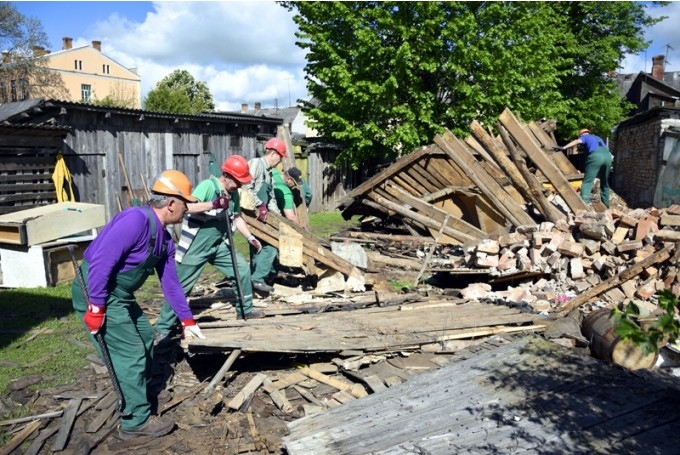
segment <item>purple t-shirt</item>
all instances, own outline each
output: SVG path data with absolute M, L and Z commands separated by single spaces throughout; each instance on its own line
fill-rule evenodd
M 148 248 L 151 236 L 151 225 L 148 215 L 149 211 L 155 217 L 156 237 L 153 254 L 161 257 L 155 268 L 159 279 L 164 296 L 180 320 L 192 319 L 192 315 L 177 276 L 175 261 L 175 247 L 170 235 L 154 212 L 147 207 L 131 207 L 117 214 L 104 228 L 84 252 L 84 258 L 89 262 L 88 285 L 90 302 L 100 306 L 106 303 L 108 281 L 111 276 L 130 270 L 145 262 L 148 256 Z M 163 244 L 167 245 L 166 255 L 161 256 Z
M 601 147 L 607 147 L 603 139 L 598 136 L 591 134 L 583 134 L 580 138 L 586 149 L 589 154 Z

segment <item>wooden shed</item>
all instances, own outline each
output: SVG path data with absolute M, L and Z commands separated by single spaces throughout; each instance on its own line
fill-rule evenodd
M 231 154 L 242 154 L 247 160 L 255 157 L 266 139 L 275 136 L 282 119 L 233 113 L 205 113 L 194 115 L 166 113 L 98 106 L 55 100 L 32 100 L 31 105 L 22 105 L 18 112 L 6 112 L 0 118 L 9 127 L 22 128 L 24 124 L 45 125 L 67 129 L 68 133 L 64 138 L 59 149 L 72 176 L 76 201 L 106 205 L 107 221 L 122 207 L 131 205 L 136 200 L 144 200 L 147 188 L 159 173 L 170 168 L 184 172 L 194 183 L 208 177 L 211 156 L 215 157 L 218 164 Z
M 9 213 L 33 207 L 37 205 L 49 204 L 57 201 L 55 187 L 52 178 L 56 162 L 56 157 L 64 142 L 64 138 L 68 135 L 70 128 L 59 126 L 24 124 L 25 125 L 9 126 L 0 125 L 0 214 Z

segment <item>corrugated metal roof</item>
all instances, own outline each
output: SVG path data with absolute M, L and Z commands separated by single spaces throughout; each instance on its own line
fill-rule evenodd
M 214 121 L 235 122 L 279 125 L 283 122 L 281 118 L 277 118 L 222 112 L 206 112 L 198 114 L 191 114 L 173 113 L 115 107 L 106 107 L 83 103 L 52 99 L 48 100 L 40 99 L 34 99 L 26 101 L 0 104 L 0 121 L 21 122 L 29 121 L 35 114 L 30 111 L 36 108 L 53 108 L 62 107 L 68 109 L 102 112 L 107 112 L 119 115 L 127 115 L 141 117 L 173 119 L 196 121 L 204 121 L 209 120 Z
M 3 121 L 9 118 L 26 111 L 42 103 L 44 99 L 32 99 L 18 102 L 4 103 L 0 104 L 0 121 Z

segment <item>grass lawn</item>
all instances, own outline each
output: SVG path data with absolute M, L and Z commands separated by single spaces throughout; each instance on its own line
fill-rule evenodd
M 79 372 L 87 363 L 84 357 L 94 352 L 81 322 L 76 317 L 71 305 L 71 284 L 48 288 L 0 290 L 0 384 L 0 395 L 4 394 L 10 382 L 15 379 L 34 375 L 43 378 L 30 387 L 34 390 L 57 385 L 65 385 L 75 381 Z M 356 221 L 344 221 L 339 211 L 310 214 L 311 231 L 320 238 L 327 238 L 332 234 L 355 225 Z M 157 278 L 154 274 L 137 293 L 138 301 L 159 300 L 159 287 Z M 235 235 L 235 242 L 238 249 L 248 259 L 248 245 L 242 235 Z M 218 273 L 210 265 L 204 273 Z M 0 419 L 13 417 L 0 416 Z

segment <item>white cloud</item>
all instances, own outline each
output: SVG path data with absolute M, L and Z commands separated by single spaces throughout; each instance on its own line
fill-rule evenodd
M 680 27 L 677 26 L 680 21 L 680 2 L 671 2 L 667 5 L 663 7 L 655 6 L 651 6 L 651 2 L 644 2 L 649 4 L 648 9 L 646 11 L 651 17 L 668 16 L 665 20 L 648 29 L 645 34 L 645 39 L 651 42 L 647 50 L 637 55 L 629 55 L 622 63 L 621 73 L 636 73 L 642 71 L 651 72 L 652 58 L 657 55 L 662 55 L 666 56 L 666 71 L 680 71 Z M 666 47 L 667 43 L 671 48 Z
M 133 22 L 119 15 L 111 15 L 104 21 L 95 22 L 88 32 L 102 41 L 103 52 L 126 67 L 137 68 L 142 79 L 142 92 L 144 96 L 161 79 L 176 69 L 186 69 L 197 79 L 206 83 L 213 94 L 217 110 L 239 110 L 242 103 L 247 103 L 252 107 L 255 102 L 261 102 L 263 107 L 286 106 L 300 98 L 307 99 L 303 70 L 305 62 L 304 51 L 295 45 L 297 27 L 293 22 L 291 13 L 275 2 L 153 2 L 154 11 L 147 14 L 143 23 Z M 90 44 L 86 39 L 75 39 L 74 45 Z

